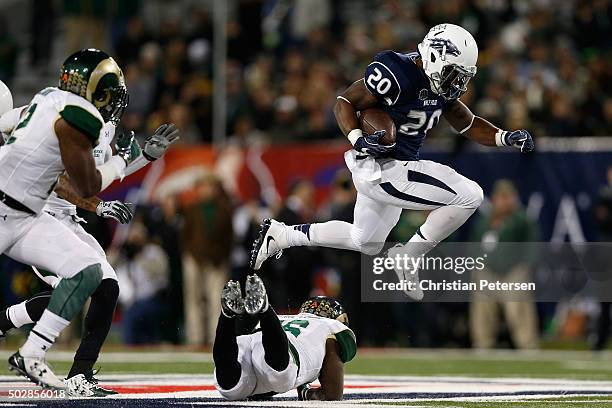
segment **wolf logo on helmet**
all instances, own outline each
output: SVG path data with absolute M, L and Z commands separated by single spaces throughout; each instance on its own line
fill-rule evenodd
M 438 51 L 444 60 L 446 54 L 456 56 L 460 56 L 461 52 L 453 42 L 447 39 L 437 38 L 432 38 L 430 41 L 430 46 Z

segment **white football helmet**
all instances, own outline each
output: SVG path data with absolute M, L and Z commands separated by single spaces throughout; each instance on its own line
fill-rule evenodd
M 478 56 L 478 47 L 472 35 L 462 27 L 452 24 L 440 24 L 432 27 L 423 40 L 417 47 L 422 60 L 423 68 L 431 83 L 433 91 L 451 101 L 457 99 L 467 90 L 467 84 L 477 71 L 476 64 Z
M 9 111 L 13 109 L 13 100 L 12 95 L 8 87 L 0 80 L 0 116 Z

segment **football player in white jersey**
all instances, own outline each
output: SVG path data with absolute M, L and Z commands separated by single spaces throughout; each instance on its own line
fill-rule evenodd
M 82 240 L 65 224 L 43 210 L 61 175 L 65 173 L 76 192 L 82 197 L 91 197 L 108 186 L 114 180 L 123 176 L 126 167 L 138 156 L 139 148 L 133 137 L 125 137 L 118 145 L 117 153 L 105 163 L 96 167 L 91 149 L 98 144 L 104 122 L 117 122 L 127 105 L 128 97 L 122 72 L 114 60 L 100 50 L 88 49 L 73 54 L 63 63 L 58 88 L 45 88 L 34 96 L 0 150 L 0 251 L 20 262 L 51 272 L 61 278 L 51 295 L 48 305 L 22 347 L 8 359 L 10 367 L 41 386 L 64 389 L 64 383 L 56 377 L 45 361 L 45 354 L 57 337 L 101 283 L 103 272 L 99 254 Z
M 69 394 L 83 396 L 103 396 L 116 393 L 98 385 L 93 371 L 93 367 L 112 324 L 112 320 L 119 293 L 119 288 L 115 271 L 107 261 L 105 253 L 95 238 L 86 232 L 81 225 L 82 219 L 77 216 L 76 207 L 93 212 L 104 218 L 112 218 L 121 223 L 128 223 L 132 217 L 132 210 L 129 205 L 118 201 L 105 202 L 96 197 L 82 198 L 75 192 L 66 176 L 61 176 L 53 192 L 50 196 L 43 210 L 58 219 L 75 233 L 81 240 L 94 249 L 99 254 L 103 274 L 101 283 L 91 297 L 91 301 L 84 322 L 83 338 L 74 358 L 74 362 L 65 381 Z M 11 306 L 0 312 L 0 337 L 13 328 L 18 328 L 38 320 L 49 302 L 51 292 L 42 292 L 18 304 Z M 152 136 L 146 139 L 142 152 L 125 170 L 125 176 L 132 174 L 163 155 L 169 146 L 179 138 L 177 128 L 172 124 L 164 124 L 157 129 Z M 99 144 L 93 149 L 93 155 L 96 165 L 101 165 L 112 157 L 111 143 L 115 135 L 116 125 L 112 122 L 108 122 L 103 125 Z M 10 134 L 18 122 L 19 115 L 10 112 L 0 117 L 0 133 Z M 59 277 L 49 272 L 32 267 L 36 274 L 54 289 L 60 281 Z M 17 113 L 23 108 L 16 108 Z
M 213 352 L 215 367 L 215 386 L 222 396 L 228 400 L 265 399 L 297 388 L 299 400 L 342 400 L 344 384 L 344 363 L 353 359 L 356 353 L 356 342 L 354 334 L 348 326 L 348 316 L 340 304 L 333 299 L 321 296 L 310 299 L 303 303 L 298 314 L 278 316 L 269 304 L 264 284 L 257 275 L 249 275 L 246 281 L 244 298 L 238 282 L 230 281 L 224 287 L 221 298 L 222 304 L 222 313 L 219 318 Z M 236 336 L 236 317 L 245 313 L 255 317 L 260 322 L 252 334 Z M 310 383 L 318 379 L 321 387 L 311 387 Z
M 410 298 L 421 300 L 424 292 L 418 286 L 418 269 L 414 261 L 424 255 L 458 228 L 473 214 L 483 200 L 483 191 L 479 185 L 449 167 L 432 161 L 419 159 L 419 151 L 429 130 L 436 125 L 442 115 L 456 131 L 480 144 L 488 146 L 511 146 L 528 153 L 534 149 L 533 138 L 526 129 L 506 131 L 473 114 L 459 99 L 466 91 L 469 80 L 475 76 L 478 48 L 473 36 L 462 27 L 451 24 L 440 24 L 433 27 L 418 46 L 418 52 L 402 53 L 388 50 L 380 52 L 367 67 L 363 78 L 356 81 L 337 99 L 334 111 L 339 128 L 352 144 L 353 149 L 345 153 L 345 161 L 352 174 L 355 186 L 358 192 L 353 223 L 338 221 L 288 226 L 273 220 L 265 220 L 251 257 L 251 265 L 256 271 L 266 259 L 291 246 L 320 246 L 358 251 L 372 256 L 381 251 L 390 232 L 397 223 L 403 209 L 430 211 L 425 221 L 406 245 L 399 245 L 389 250 L 388 255 L 393 258 L 400 254 L 413 259 L 413 264 L 395 271 L 401 282 L 411 282 L 405 291 Z M 384 145 L 380 140 L 386 131 L 378 131 L 371 135 L 364 134 L 359 123 L 359 112 L 371 108 L 381 109 L 391 117 L 397 130 L 396 142 Z
M 123 224 L 129 223 L 133 215 L 129 205 L 120 201 L 105 202 L 96 197 L 81 198 L 70 183 L 69 179 L 62 175 L 42 210 L 58 219 L 75 233 L 81 240 L 94 249 L 99 254 L 103 274 L 101 283 L 91 297 L 91 301 L 84 323 L 84 334 L 80 346 L 75 355 L 73 365 L 65 381 L 68 387 L 68 391 L 81 396 L 102 396 L 115 393 L 97 385 L 97 381 L 93 375 L 93 366 L 98 358 L 100 350 L 110 329 L 119 291 L 116 275 L 111 265 L 107 262 L 105 252 L 94 237 L 87 233 L 81 225 L 82 219 L 77 216 L 76 207 L 93 212 L 102 217 L 114 219 Z M 44 292 L 16 305 L 11 306 L 0 313 L 0 336 L 4 335 L 7 331 L 37 321 L 47 306 L 52 292 Z M 141 155 L 136 147 L 135 159 L 127 166 L 124 172 L 126 176 L 137 171 L 163 155 L 170 145 L 179 139 L 178 130 L 174 124 L 163 124 L 145 142 Z M 99 144 L 92 150 L 96 166 L 102 165 L 112 157 L 113 151 L 110 145 L 115 136 L 116 124 L 113 120 L 103 125 L 100 135 Z M 0 132 L 3 137 L 10 134 L 18 124 L 21 115 L 26 107 L 20 107 L 0 115 Z M 54 289 L 61 279 L 52 273 L 33 267 L 36 274 Z M 0 84 L 0 110 L 3 106 L 12 107 L 12 100 L 9 89 Z M 117 138 L 125 139 L 127 135 L 122 135 Z

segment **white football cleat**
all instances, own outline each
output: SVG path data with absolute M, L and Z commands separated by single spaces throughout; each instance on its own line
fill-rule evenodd
M 400 282 L 404 281 L 408 284 L 410 283 L 413 288 L 411 291 L 407 286 L 404 291 L 405 295 L 412 299 L 418 301 L 422 300 L 424 296 L 423 290 L 419 287 L 419 270 L 413 265 L 407 268 L 394 268 L 399 281 Z M 389 249 L 386 256 L 389 258 L 395 259 L 397 255 L 403 256 L 406 252 L 405 247 L 411 243 L 408 243 L 404 245 L 398 244 Z
M 79 374 L 69 378 L 64 379 L 64 383 L 66 387 L 66 392 L 69 397 L 105 397 L 109 395 L 119 394 L 115 391 L 110 389 L 106 389 L 98 385 L 98 381 L 94 376 L 96 372 L 91 370 L 84 374 Z
M 73 377 L 63 380 L 66 387 L 66 392 L 69 397 L 91 397 L 96 396 L 92 388 L 92 384 L 89 383 L 83 374 L 79 374 Z
M 250 260 L 250 265 L 253 270 L 259 270 L 265 260 L 272 256 L 276 256 L 277 260 L 282 254 L 282 250 L 288 247 L 285 228 L 288 228 L 285 224 L 272 219 L 265 219 L 261 225 L 259 235 L 255 242 L 254 242 Z
M 18 375 L 21 375 L 28 378 L 28 379 L 36 384 L 46 388 L 61 390 L 66 389 L 64 382 L 59 379 L 53 372 L 47 364 L 44 358 L 34 357 L 23 357 L 19 352 L 19 351 L 10 356 L 8 362 L 10 371 L 16 371 Z

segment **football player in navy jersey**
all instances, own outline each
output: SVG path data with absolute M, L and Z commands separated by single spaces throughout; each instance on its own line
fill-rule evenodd
M 488 146 L 514 146 L 524 153 L 534 150 L 533 139 L 527 130 L 504 131 L 471 112 L 458 98 L 466 91 L 469 80 L 475 76 L 478 48 L 473 36 L 462 27 L 451 24 L 440 24 L 432 28 L 418 46 L 418 52 L 404 54 L 392 51 L 378 53 L 366 69 L 364 77 L 353 83 L 337 100 L 334 111 L 340 129 L 353 145 L 353 149 L 345 153 L 345 160 L 358 192 L 353 223 L 337 221 L 289 226 L 273 220 L 265 220 L 251 257 L 251 265 L 256 271 L 266 259 L 289 247 L 311 245 L 354 250 L 373 255 L 380 252 L 389 233 L 398 221 L 403 209 L 431 211 L 424 223 L 406 245 L 390 248 L 388 255 L 394 257 L 398 252 L 416 258 L 425 254 L 463 224 L 479 206 L 484 198 L 481 186 L 446 166 L 435 162 L 419 159 L 419 151 L 429 130 L 435 126 L 442 115 L 457 132 L 481 144 Z M 378 142 L 385 131 L 367 135 L 360 128 L 358 112 L 373 107 L 381 109 L 391 115 L 397 130 L 396 142 L 390 146 Z M 413 299 L 422 300 L 423 293 L 418 286 L 418 272 L 415 267 L 396 271 L 400 280 L 414 282 L 405 293 Z

